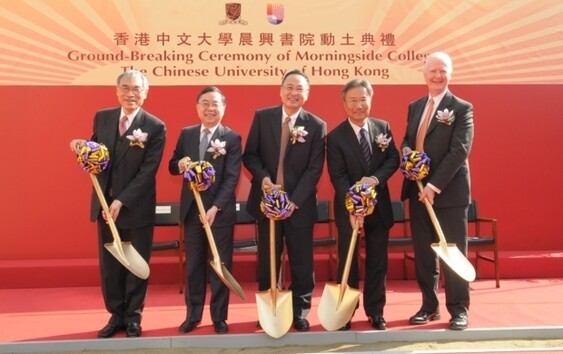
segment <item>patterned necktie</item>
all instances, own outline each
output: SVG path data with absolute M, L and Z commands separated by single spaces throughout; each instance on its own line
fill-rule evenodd
M 418 133 L 416 137 L 416 142 L 415 149 L 420 152 L 422 152 L 424 147 L 424 142 L 427 131 L 428 130 L 429 122 L 434 110 L 434 101 L 431 97 L 427 103 L 427 110 L 425 115 L 421 123 Z
M 203 131 L 203 135 L 200 142 L 199 149 L 199 159 L 200 161 L 204 160 L 204 157 L 207 150 L 207 148 L 209 144 L 208 136 L 210 132 L 210 130 L 206 128 Z
M 283 172 L 283 163 L 287 147 L 289 140 L 289 123 L 291 119 L 288 115 L 285 119 L 282 125 L 280 145 L 280 151 L 278 163 L 277 173 L 276 180 L 276 184 L 281 185 L 283 188 L 284 183 Z
M 360 130 L 360 144 L 364 158 L 368 166 L 372 165 L 371 164 L 371 152 L 369 144 L 367 137 L 367 131 L 363 128 L 361 129 Z
M 128 120 L 127 116 L 123 116 L 120 120 L 119 125 L 119 133 L 122 137 L 127 130 L 127 124 Z

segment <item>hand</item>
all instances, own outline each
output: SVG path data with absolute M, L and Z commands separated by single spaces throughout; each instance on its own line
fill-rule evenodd
M 86 140 L 82 139 L 72 139 L 70 143 L 70 150 L 75 153 L 78 154 L 79 154 L 82 147 L 86 144 Z
M 271 181 L 270 177 L 264 177 L 263 181 L 262 179 L 262 183 L 261 187 L 263 192 L 267 192 L 271 190 L 275 187 L 274 183 Z
M 360 181 L 363 184 L 370 186 L 376 186 L 379 184 L 377 179 L 373 177 L 369 176 L 370 177 L 362 177 Z
M 119 215 L 119 213 L 123 205 L 121 201 L 115 199 L 111 204 L 109 207 L 109 216 L 113 219 L 114 223 L 117 219 Z M 102 210 L 102 215 L 105 221 L 108 222 L 108 215 L 103 211 Z
M 429 186 L 425 186 L 422 191 L 423 192 L 419 192 L 419 201 L 424 202 L 425 197 L 430 203 L 432 206 L 434 203 L 435 191 L 431 188 Z
M 179 172 L 184 172 L 188 170 L 188 166 L 191 161 L 191 159 L 187 156 L 178 161 Z
M 290 217 L 295 211 L 296 210 L 300 208 L 294 203 L 295 202 L 289 201 L 289 212 L 287 216 L 288 217 Z
M 217 213 L 219 210 L 214 204 L 206 213 L 205 217 L 208 224 L 210 226 L 212 225 L 216 217 Z M 201 220 L 202 224 L 205 224 L 205 220 L 201 218 L 203 217 L 200 214 L 200 222 Z
M 352 229 L 355 229 L 356 227 L 359 229 L 363 228 L 363 225 L 364 219 L 365 218 L 352 215 L 350 215 L 349 220 L 350 218 L 350 222 Z

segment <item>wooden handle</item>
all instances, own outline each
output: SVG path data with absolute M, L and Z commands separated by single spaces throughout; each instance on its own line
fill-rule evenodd
M 337 308 L 341 304 L 345 290 L 348 284 L 347 284 L 353 256 L 358 235 L 359 231 L 359 227 L 356 222 L 356 226 L 353 230 L 347 254 L 347 256 L 340 284 L 339 301 L 338 299 Z
M 105 214 L 111 231 L 115 242 L 121 244 L 121 240 L 116 226 L 114 220 L 110 217 L 108 204 L 102 191 L 98 180 L 95 174 L 90 174 L 91 179 L 95 190 L 103 210 Z
M 214 239 L 211 228 L 205 216 L 206 215 L 202 200 L 199 192 L 196 188 L 192 188 L 196 202 L 203 224 L 214 261 L 219 263 L 220 259 L 218 252 Z
M 446 238 L 445 237 L 435 213 L 431 204 L 426 197 L 425 199 L 424 197 L 424 203 L 428 212 L 434 227 L 438 235 L 439 239 L 439 243 L 444 246 L 447 244 Z M 423 192 L 423 188 L 422 183 L 420 180 L 415 181 L 417 182 L 418 188 L 421 193 Z

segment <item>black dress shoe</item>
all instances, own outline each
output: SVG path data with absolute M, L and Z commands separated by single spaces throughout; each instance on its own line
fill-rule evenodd
M 109 323 L 99 331 L 97 335 L 98 338 L 109 338 L 114 336 L 114 335 L 125 328 L 121 325 L 113 324 L 114 323 Z
M 418 325 L 422 324 L 426 324 L 431 321 L 439 320 L 441 315 L 437 312 L 432 312 L 422 311 L 422 310 L 417 312 L 414 316 L 410 317 L 409 322 L 411 324 Z
M 351 329 L 351 321 L 348 321 L 345 325 L 340 328 L 339 331 L 347 331 Z
M 372 327 L 378 330 L 386 330 L 387 325 L 385 319 L 381 316 L 378 315 L 378 316 L 371 317 L 370 320 Z
M 179 329 L 180 334 L 181 333 L 187 333 L 192 331 L 198 326 L 200 322 L 196 321 L 185 320 L 180 326 Z
M 308 331 L 310 326 L 308 320 L 304 318 L 299 317 L 295 317 L 293 323 L 293 328 L 298 331 Z
M 142 333 L 142 329 L 139 323 L 133 322 L 131 322 L 127 325 L 126 330 L 127 337 L 140 337 Z
M 226 322 L 224 321 L 213 321 L 213 324 L 215 332 L 219 334 L 223 334 L 228 332 L 228 326 Z
M 463 330 L 467 329 L 468 325 L 468 320 L 467 315 L 463 314 L 458 315 L 454 316 L 450 319 L 449 325 L 449 329 L 454 330 Z

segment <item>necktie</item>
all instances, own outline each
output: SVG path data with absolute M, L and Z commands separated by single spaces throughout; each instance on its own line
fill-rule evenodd
M 203 131 L 203 135 L 200 142 L 199 149 L 199 157 L 200 161 L 204 159 L 204 156 L 206 152 L 207 148 L 209 144 L 208 136 L 210 132 L 210 130 L 206 128 Z
M 416 137 L 416 142 L 415 149 L 420 152 L 424 151 L 423 150 L 425 137 L 428 129 L 430 119 L 433 113 L 434 109 L 434 101 L 431 97 L 427 103 L 427 108 L 426 113 L 423 119 L 419 128 L 418 133 Z
M 127 130 L 127 124 L 128 120 L 127 116 L 123 116 L 120 120 L 119 125 L 119 133 L 122 137 Z
M 367 137 L 367 131 L 363 128 L 361 129 L 360 130 L 360 144 L 364 158 L 369 167 L 370 164 L 371 166 L 371 152 L 369 144 Z
M 285 154 L 289 140 L 289 123 L 291 119 L 288 115 L 285 119 L 282 125 L 280 145 L 280 151 L 278 163 L 277 173 L 276 180 L 276 184 L 283 186 L 284 182 L 283 177 L 283 165 Z

